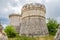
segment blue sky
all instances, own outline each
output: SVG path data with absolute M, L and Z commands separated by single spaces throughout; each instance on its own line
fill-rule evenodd
M 0 0 L 0 23 L 1 21 L 3 25 L 4 24 L 5 26 L 5 24 L 9 24 L 9 16 L 8 18 L 9 14 L 15 13 L 20 14 L 21 14 L 21 9 L 24 4 L 29 3 L 40 3 L 45 4 L 46 8 L 46 18 L 50 18 L 49 17 L 56 19 L 59 23 L 60 21 L 60 0 Z

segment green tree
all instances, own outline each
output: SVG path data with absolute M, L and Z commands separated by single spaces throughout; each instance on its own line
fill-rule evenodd
M 4 30 L 7 34 L 8 37 L 16 37 L 16 32 L 13 26 L 10 25 L 6 26 L 6 28 Z
M 48 18 L 48 23 L 47 24 L 48 30 L 50 35 L 55 35 L 57 31 L 58 25 L 57 21 L 54 19 Z

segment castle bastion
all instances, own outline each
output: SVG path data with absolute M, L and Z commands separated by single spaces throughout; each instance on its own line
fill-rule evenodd
M 45 35 L 48 35 L 48 30 L 46 25 L 45 14 L 46 14 L 46 8 L 45 8 L 45 5 L 39 3 L 30 3 L 30 4 L 27 4 L 22 7 L 21 14 L 20 16 L 15 15 L 15 17 L 14 17 L 10 15 L 11 25 L 14 24 L 17 26 L 19 24 L 20 26 L 19 27 L 20 27 L 20 30 L 19 31 L 21 31 L 19 32 L 20 33 L 20 35 L 26 35 L 26 36 L 45 36 Z M 13 20 L 13 18 L 17 20 Z M 18 21 L 15 21 L 18 20 Z M 18 17 L 20 17 L 18 18 Z M 17 22 L 15 23 L 15 22 Z M 16 24 L 16 23 L 18 23 Z M 13 18 L 12 17 L 13 17 Z M 18 29 L 17 30 L 18 30 Z

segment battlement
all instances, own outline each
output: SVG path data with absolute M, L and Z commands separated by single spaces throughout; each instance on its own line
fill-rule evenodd
M 22 7 L 21 14 L 22 15 L 17 14 L 13 14 L 9 15 L 10 20 L 10 24 L 14 26 L 15 30 L 21 35 L 32 36 L 41 36 L 42 35 L 43 36 L 48 35 L 48 30 L 46 26 L 45 18 L 46 10 L 45 5 L 38 3 L 29 3 L 31 4 L 26 4 Z
M 12 13 L 14 14 L 10 14 L 9 17 L 16 16 L 21 16 L 23 15 Z
M 46 12 L 46 10 L 45 5 L 38 3 L 29 3 L 31 4 L 27 4 L 22 7 L 22 11 L 34 10 L 40 10 Z

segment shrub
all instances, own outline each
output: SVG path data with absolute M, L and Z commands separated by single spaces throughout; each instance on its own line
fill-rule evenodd
M 13 26 L 10 25 L 6 26 L 6 28 L 4 30 L 7 34 L 8 37 L 16 37 L 16 32 Z
M 53 19 L 49 18 L 48 21 L 47 25 L 48 29 L 50 35 L 55 35 L 57 31 L 58 25 L 57 21 Z

